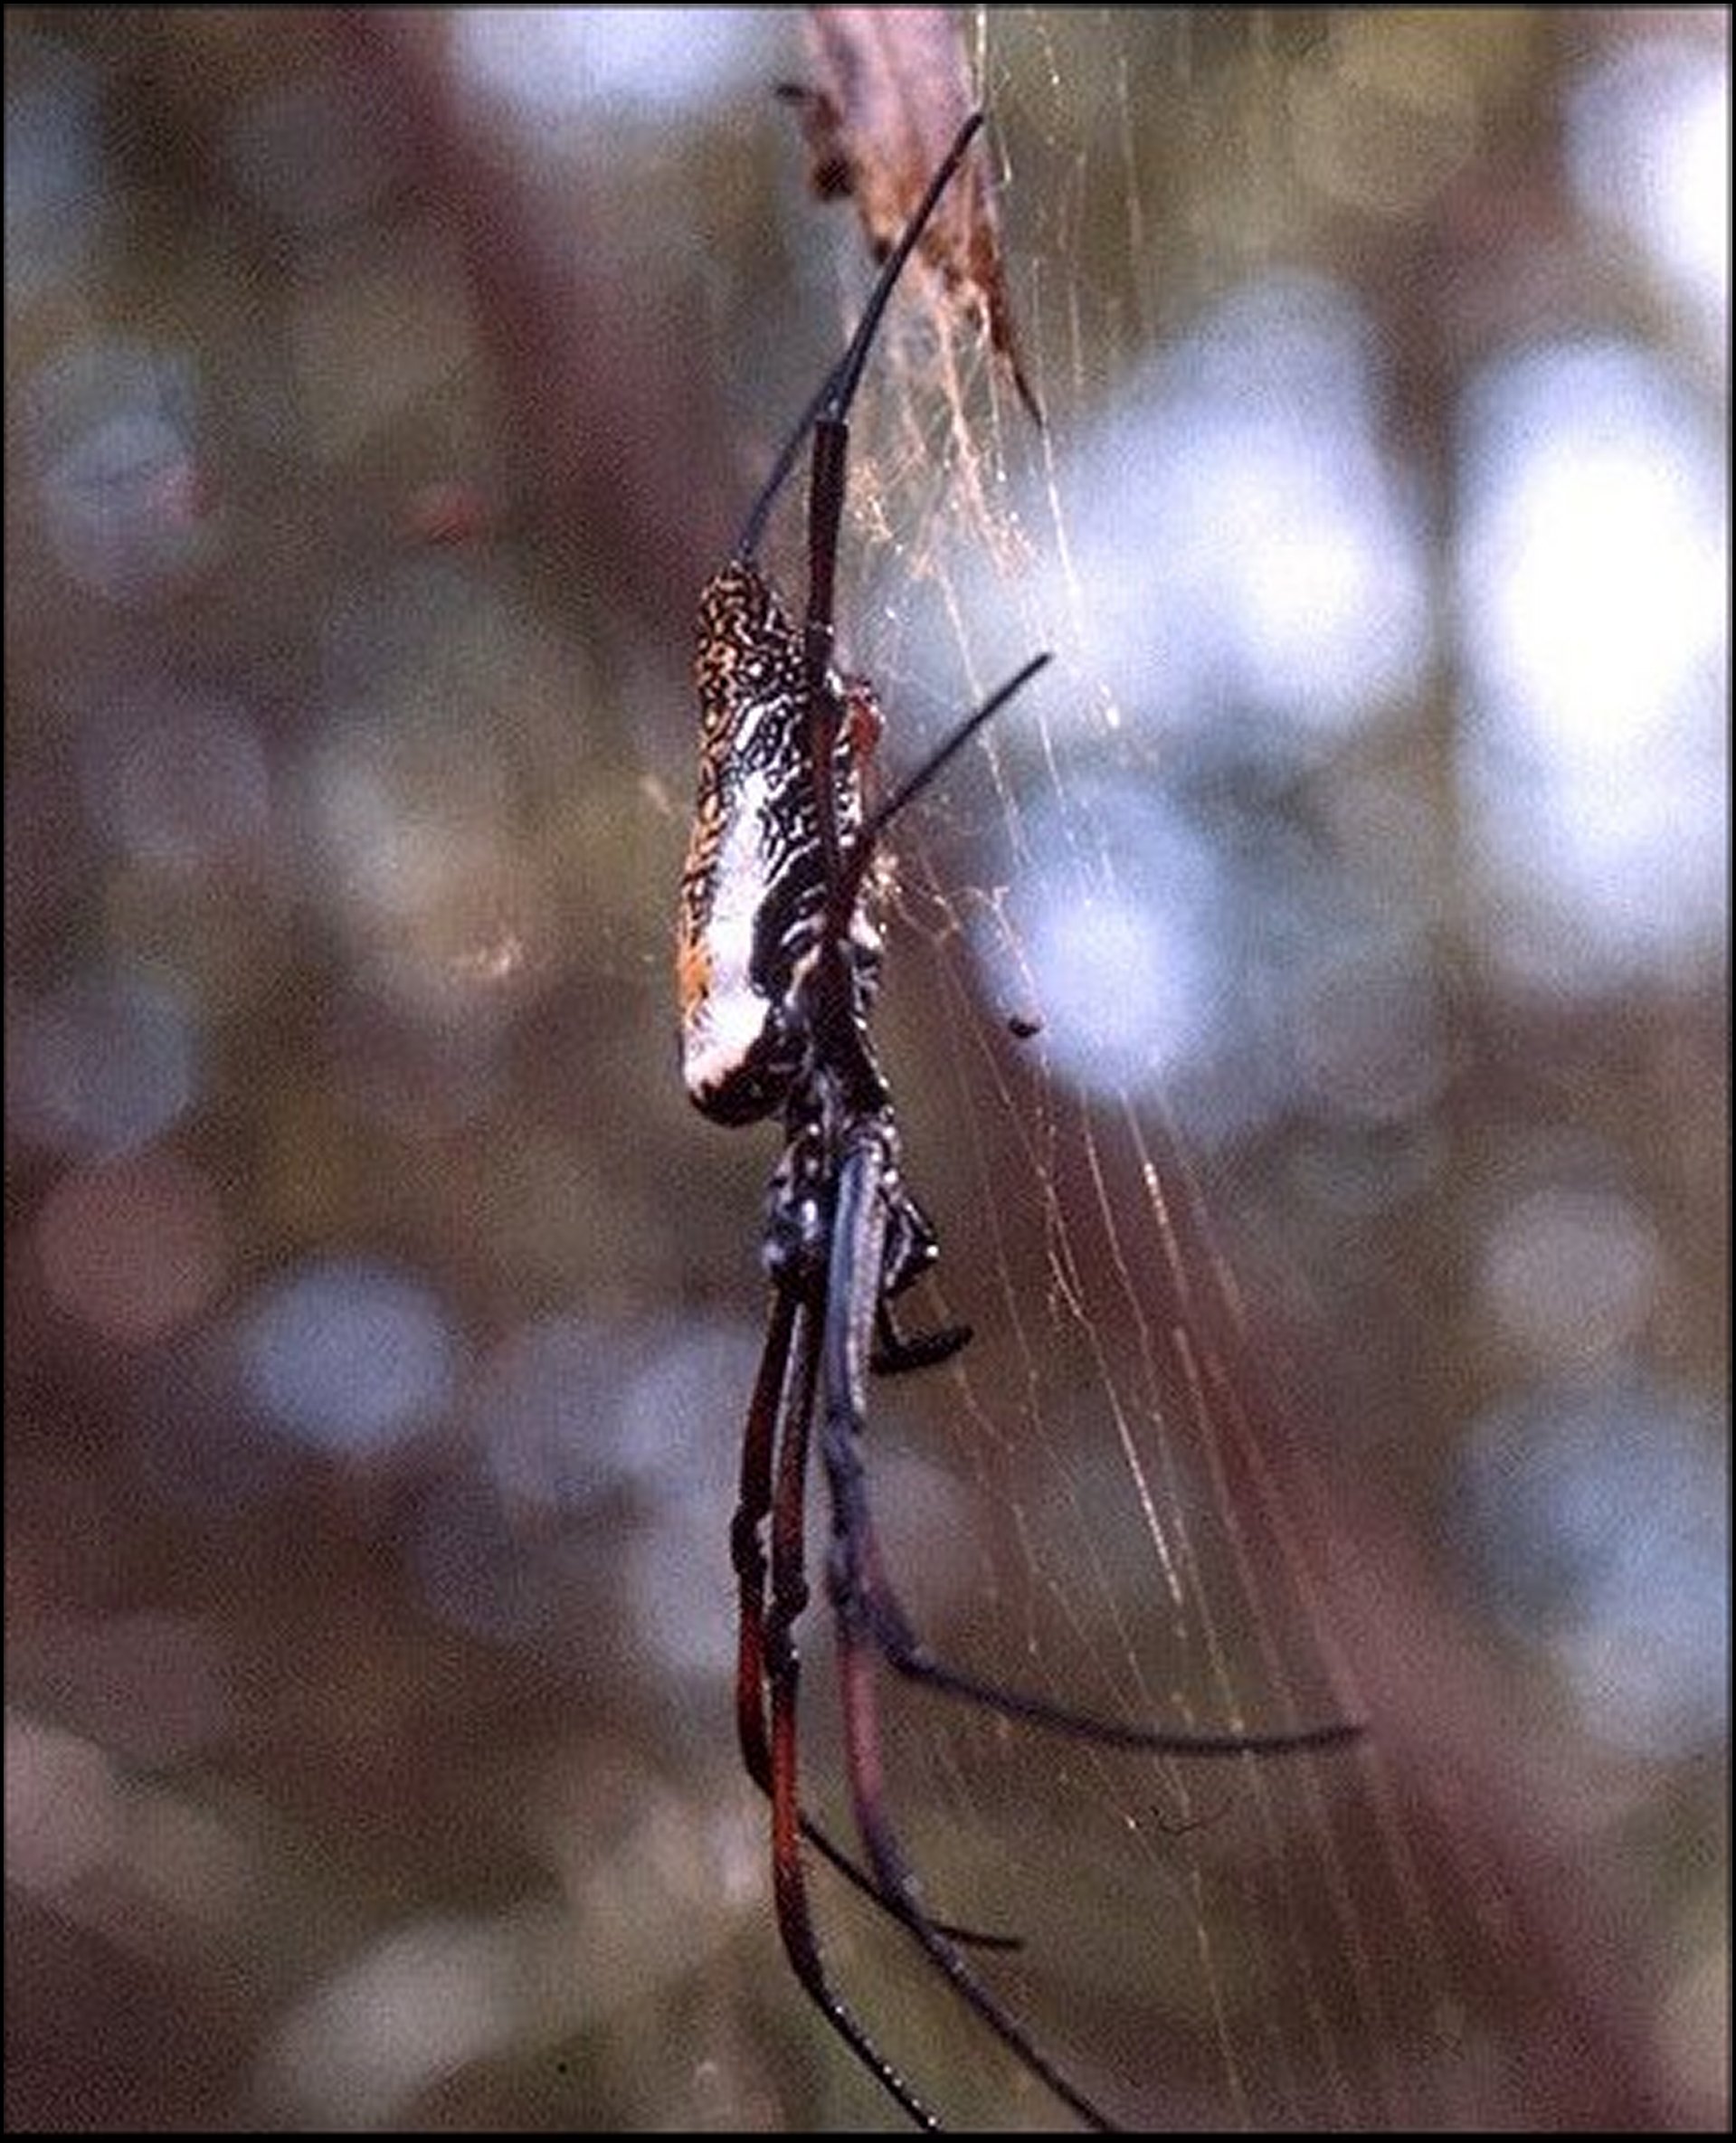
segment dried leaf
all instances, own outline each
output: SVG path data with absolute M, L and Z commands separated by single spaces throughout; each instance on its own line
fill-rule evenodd
M 780 92 L 797 106 L 811 160 L 811 183 L 821 198 L 853 197 L 876 259 L 883 258 L 905 228 L 933 174 L 976 103 L 964 49 L 953 13 L 939 7 L 816 6 L 804 13 L 804 33 L 814 77 L 809 84 L 782 86 Z M 990 340 L 1029 412 L 1040 426 L 1043 417 L 1019 357 L 1001 254 L 996 203 L 981 150 L 974 148 L 929 223 L 919 249 L 972 320 L 986 321 Z

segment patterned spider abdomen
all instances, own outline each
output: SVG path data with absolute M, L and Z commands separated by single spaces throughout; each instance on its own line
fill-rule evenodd
M 801 1066 L 804 1024 L 794 1016 L 794 1000 L 823 927 L 827 890 L 806 712 L 802 640 L 774 590 L 751 562 L 736 559 L 711 578 L 701 597 L 696 674 L 700 716 L 700 765 L 696 808 L 681 887 L 676 944 L 684 1079 L 693 1103 L 714 1120 L 733 1124 L 756 1121 L 780 1108 Z M 860 763 L 869 746 L 874 718 L 863 688 L 837 687 L 846 714 L 834 750 L 836 824 L 841 849 L 847 850 L 862 826 Z M 849 934 L 866 964 L 872 966 L 880 947 L 866 899 L 859 899 Z

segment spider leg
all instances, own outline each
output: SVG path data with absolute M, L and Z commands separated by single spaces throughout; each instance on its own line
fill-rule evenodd
M 821 1450 L 833 1505 L 829 1584 L 836 1621 L 848 1774 L 855 1817 L 881 1892 L 906 1929 L 958 1994 L 1030 2072 L 1095 2130 L 1111 2130 L 1115 2125 L 1048 2058 L 926 1912 L 916 1877 L 890 1816 L 880 1750 L 876 1664 L 880 1647 L 872 1600 L 880 1588 L 862 1452 L 870 1337 L 878 1302 L 887 1224 L 883 1181 L 890 1165 L 888 1122 L 884 1115 L 857 1122 L 846 1132 L 839 1176 L 823 1338 Z
M 801 1849 L 804 1825 L 799 1800 L 798 1699 L 800 1665 L 794 1629 L 809 1598 L 803 1567 L 806 1464 L 818 1369 L 812 1306 L 787 1296 L 796 1355 L 783 1388 L 791 1401 L 783 1410 L 772 1510 L 771 1608 L 764 1627 L 764 1672 L 770 1700 L 770 1787 L 773 1808 L 773 1887 L 778 1923 L 786 1955 L 802 1986 L 834 2031 L 911 2120 L 925 2129 L 937 2129 L 939 2120 L 883 2054 L 829 1982 L 809 1903 Z M 773 1339 L 777 1338 L 779 1312 L 774 1312 Z
M 1029 1692 L 1010 1688 L 953 1667 L 937 1657 L 918 1639 L 881 1571 L 877 1543 L 872 1543 L 864 1564 L 872 1570 L 864 1612 L 875 1646 L 896 1673 L 925 1686 L 1021 1721 L 1101 1746 L 1146 1751 L 1185 1759 L 1217 1759 L 1290 1754 L 1345 1745 L 1361 1738 L 1367 1730 L 1362 1721 L 1335 1721 L 1293 1730 L 1210 1731 L 1156 1728 L 1083 1712 Z
M 934 210 L 984 120 L 980 109 L 968 116 L 933 176 L 895 248 L 884 261 L 871 296 L 842 356 L 821 384 L 781 451 L 752 509 L 736 550 L 737 557 L 752 558 L 757 553 L 767 518 L 811 431 L 824 419 L 840 424 L 847 416 L 882 316 L 895 287 Z
M 899 1374 L 939 1365 L 963 1349 L 973 1335 L 968 1324 L 948 1325 L 928 1332 L 907 1335 L 899 1333 L 884 1299 L 876 1307 L 875 1342 L 869 1364 L 876 1374 Z
M 735 1692 L 737 1738 L 743 1761 L 752 1779 L 769 1797 L 771 1791 L 771 1761 L 765 1715 L 765 1598 L 768 1565 L 760 1533 L 772 1505 L 772 1477 L 777 1421 L 790 1365 L 796 1307 L 794 1295 L 781 1287 L 773 1295 L 768 1329 L 743 1439 L 738 1503 L 730 1528 L 731 1559 L 737 1583 L 738 1635 Z
M 1107 1718 L 1058 1703 L 1034 1693 L 1010 1688 L 941 1661 L 920 1639 L 887 1578 L 865 1487 L 857 1485 L 849 1527 L 850 1609 L 890 1667 L 907 1679 L 1019 1721 L 1102 1745 L 1200 1759 L 1283 1754 L 1338 1746 L 1358 1739 L 1366 1731 L 1360 1721 L 1332 1721 L 1295 1729 L 1249 1732 L 1177 1730 Z M 835 1237 L 850 1261 L 844 1294 L 834 1274 L 834 1306 L 883 1272 L 888 1198 L 904 1202 L 897 1224 L 928 1232 L 898 1184 L 886 1112 L 859 1129 L 852 1155 L 840 1179 Z M 897 1337 L 882 1294 L 871 1306 L 878 1346 L 869 1360 L 873 1368 L 909 1369 L 944 1358 L 963 1343 L 953 1328 L 906 1342 Z M 853 1437 L 841 1439 L 846 1455 L 859 1444 L 866 1403 L 859 1341 L 828 1360 L 828 1409 L 841 1406 L 858 1425 Z M 857 1186 L 859 1177 L 872 1181 L 872 1197 Z M 862 1465 L 859 1455 L 849 1462 L 858 1475 Z M 852 1186 L 847 1208 L 845 1181 Z
M 771 1512 L 773 1456 L 777 1427 L 792 1359 L 797 1299 L 792 1291 L 781 1287 L 774 1292 L 767 1333 L 743 1441 L 739 1500 L 731 1528 L 731 1556 L 738 1589 L 738 1637 L 735 1698 L 737 1737 L 744 1765 L 754 1784 L 770 1799 L 773 1794 L 773 1762 L 765 1707 L 767 1684 L 765 1588 L 767 1564 L 760 1531 Z M 877 1892 L 873 1880 L 804 1812 L 799 1816 L 801 1834 L 842 1877 L 885 1911 L 896 1910 Z M 1022 1947 L 1021 1938 L 941 1922 L 944 1931 L 962 1943 L 984 1949 L 1016 1950 Z

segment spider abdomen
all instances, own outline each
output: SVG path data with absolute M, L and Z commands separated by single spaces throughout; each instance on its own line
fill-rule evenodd
M 751 561 L 737 559 L 712 577 L 701 598 L 696 675 L 700 714 L 700 763 L 696 809 L 680 892 L 677 961 L 684 1079 L 691 1099 L 707 1115 L 729 1124 L 757 1121 L 781 1107 L 802 1065 L 801 1025 L 793 1002 L 825 928 L 826 877 L 806 722 L 806 681 L 802 640 L 776 592 Z M 834 751 L 836 825 L 846 845 L 862 824 L 859 761 L 868 724 L 857 716 L 860 694 L 838 686 L 837 699 L 848 710 Z M 859 901 L 850 937 L 866 962 L 877 959 L 878 943 L 865 901 Z

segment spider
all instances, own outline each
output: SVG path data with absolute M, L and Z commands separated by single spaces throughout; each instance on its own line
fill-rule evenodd
M 937 2129 L 937 2116 L 876 2043 L 828 1977 L 810 1901 L 802 1847 L 811 1845 L 901 1926 L 982 2021 L 1055 2096 L 1092 2128 L 1114 2126 L 989 1988 L 966 1950 L 1018 1946 L 1015 1939 L 953 1926 L 931 1916 L 887 1806 L 880 1749 L 878 1667 L 1024 1723 L 1105 1745 L 1205 1758 L 1324 1748 L 1361 1731 L 1347 1723 L 1268 1733 L 1193 1733 L 1097 1718 L 953 1667 L 927 1650 L 894 1593 L 874 1525 L 865 1462 L 868 1376 L 930 1368 L 967 1344 L 968 1327 L 902 1333 L 892 1305 L 936 1260 L 936 1234 L 904 1181 L 896 1114 L 870 1031 L 883 959 L 877 843 L 887 824 L 1050 659 L 1038 654 L 978 707 L 884 803 L 866 809 L 862 781 L 881 726 L 872 687 L 834 669 L 834 582 L 847 478 L 849 409 L 893 288 L 983 121 L 978 111 L 963 125 L 880 273 L 855 332 L 778 456 L 735 552 L 702 593 L 696 670 L 701 720 L 698 799 L 681 887 L 677 959 L 685 1083 L 698 1109 L 726 1125 L 780 1116 L 785 1143 L 769 1184 L 763 1248 L 771 1294 L 765 1341 L 744 1432 L 731 1558 L 738 1593 L 736 1732 L 745 1769 L 770 1801 L 773 1892 L 783 1947 L 801 1985 L 856 2058 L 914 2123 Z M 799 1789 L 798 1623 L 809 1601 L 804 1539 L 807 1469 L 816 1418 L 831 1512 L 825 1579 L 835 1622 L 849 1795 L 865 1864 L 853 1860 L 804 1814 Z M 757 558 L 770 511 L 808 438 L 812 437 L 807 604 L 799 628 Z

